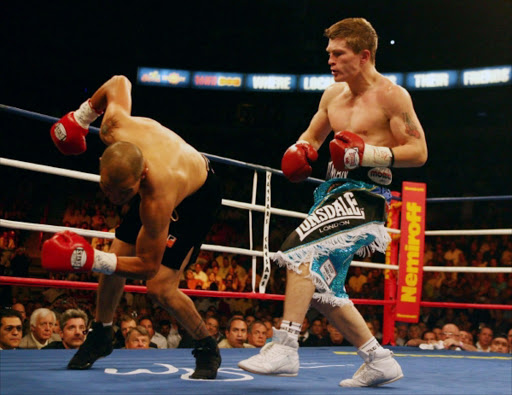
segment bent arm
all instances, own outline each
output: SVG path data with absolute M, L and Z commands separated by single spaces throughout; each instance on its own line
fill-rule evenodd
M 319 149 L 332 130 L 328 117 L 327 106 L 330 100 L 332 94 L 329 89 L 324 92 L 320 101 L 318 110 L 313 117 L 307 129 L 301 135 L 298 140 L 306 141 L 310 144 L 317 150 Z
M 136 249 L 136 256 L 132 257 L 124 256 L 117 257 L 117 265 L 115 274 L 125 278 L 144 280 L 150 280 L 157 274 L 164 254 L 166 242 L 168 234 L 167 230 L 159 235 L 155 238 L 149 236 L 143 225 L 137 238 Z
M 131 98 L 131 83 L 126 76 L 117 75 L 119 76 L 114 76 L 107 81 L 95 92 L 91 98 L 91 104 L 98 112 L 105 112 L 105 118 L 107 118 L 111 109 L 112 111 L 114 106 L 116 111 L 124 111 L 129 115 L 131 112 L 132 99 Z
M 394 167 L 417 167 L 421 166 L 426 162 L 428 154 L 426 141 L 424 131 L 414 110 L 411 98 L 407 91 L 399 86 L 395 86 L 388 97 L 389 109 L 390 128 L 394 139 L 398 144 L 392 148 L 394 159 Z
M 142 198 L 140 210 L 142 225 L 136 242 L 135 257 L 118 257 L 116 270 L 116 274 L 127 278 L 148 280 L 154 277 L 157 273 L 161 264 L 165 250 L 167 241 L 171 209 L 170 211 L 165 207 L 160 204 L 152 202 L 146 202 Z M 169 215 L 164 214 L 169 212 Z

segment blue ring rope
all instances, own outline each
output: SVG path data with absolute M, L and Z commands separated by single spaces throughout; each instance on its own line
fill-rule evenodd
M 206 157 L 215 162 L 232 165 L 243 168 L 255 170 L 263 172 L 269 171 L 269 172 L 283 176 L 282 171 L 268 167 L 249 163 L 206 153 L 203 153 Z M 469 197 L 449 197 L 427 198 L 426 202 L 431 203 L 460 202 L 469 201 L 493 201 L 512 200 L 512 195 L 500 195 L 494 196 Z M 12 113 L 24 117 L 50 123 L 54 123 L 60 119 L 58 118 L 2 104 L 0 104 L 0 110 Z M 314 178 L 309 178 L 306 180 L 315 183 L 321 183 L 325 180 Z M 99 128 L 90 126 L 89 131 L 99 134 Z M 391 199 L 401 201 L 401 198 L 394 197 Z

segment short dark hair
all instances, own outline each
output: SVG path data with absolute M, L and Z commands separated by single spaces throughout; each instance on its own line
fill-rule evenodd
M 231 330 L 231 326 L 233 322 L 237 321 L 241 321 L 245 323 L 246 323 L 244 319 L 237 316 L 233 317 L 228 321 L 226 330 L 229 332 Z
M 263 325 L 266 329 L 265 323 L 264 325 L 263 321 L 259 320 L 254 320 L 256 321 L 252 322 L 248 329 L 248 333 L 252 333 L 252 331 L 254 327 L 254 326 L 259 325 Z
M 3 308 L 5 309 L 0 309 L 0 328 L 2 325 L 2 320 L 5 316 L 5 318 L 11 317 L 15 317 L 19 318 L 22 323 L 23 321 L 21 313 L 16 310 L 8 308 Z

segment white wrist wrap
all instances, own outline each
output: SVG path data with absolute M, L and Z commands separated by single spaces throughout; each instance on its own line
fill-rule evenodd
M 117 264 L 117 256 L 113 253 L 109 253 L 97 250 L 94 250 L 94 263 L 93 261 L 92 271 L 101 273 L 109 275 L 115 272 Z
M 75 119 L 80 126 L 85 129 L 88 129 L 90 124 L 102 114 L 96 111 L 90 104 L 90 99 L 82 103 L 78 110 L 74 111 L 74 115 Z
M 382 147 L 374 146 L 366 144 L 364 150 L 361 166 L 370 167 L 391 167 L 393 164 L 393 154 L 390 148 L 386 147 Z

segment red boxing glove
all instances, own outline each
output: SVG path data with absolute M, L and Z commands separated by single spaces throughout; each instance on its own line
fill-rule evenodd
M 365 143 L 361 137 L 349 131 L 336 132 L 334 138 L 329 145 L 331 157 L 334 166 L 338 171 L 352 170 L 362 165 L 365 147 Z
M 61 153 L 68 155 L 77 155 L 86 151 L 86 142 L 85 137 L 88 133 L 88 129 L 91 123 L 99 117 L 102 113 L 92 107 L 90 100 L 86 100 L 76 111 L 68 113 L 52 126 L 51 131 L 51 138 Z
M 334 167 L 340 171 L 352 170 L 360 166 L 373 167 L 391 167 L 394 163 L 394 155 L 392 149 L 388 147 L 378 146 L 374 146 L 369 144 L 365 144 L 364 140 L 358 135 L 348 131 L 344 131 L 335 133 L 335 138 L 331 141 L 329 146 L 332 160 Z
M 297 142 L 297 143 L 288 148 L 282 158 L 281 167 L 284 174 L 291 182 L 299 182 L 305 180 L 311 175 L 312 169 L 310 162 L 315 162 L 318 158 L 318 154 L 313 146 L 306 142 Z
M 77 155 L 86 151 L 86 142 L 85 137 L 88 132 L 88 130 L 79 125 L 74 116 L 74 112 L 70 112 L 63 117 L 51 127 L 51 137 L 54 143 L 61 153 L 65 155 Z
M 42 267 L 53 272 L 72 272 L 77 273 L 93 271 L 109 274 L 112 274 L 115 270 L 118 257 L 114 254 L 108 253 L 93 249 L 91 245 L 81 236 L 71 231 L 64 231 L 55 234 L 52 238 L 44 242 L 42 250 Z

